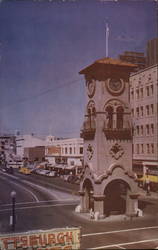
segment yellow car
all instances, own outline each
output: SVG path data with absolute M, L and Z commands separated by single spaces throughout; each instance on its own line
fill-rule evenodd
M 29 169 L 25 167 L 21 167 L 19 170 L 20 173 L 27 174 L 25 175 L 31 174 L 31 169 Z

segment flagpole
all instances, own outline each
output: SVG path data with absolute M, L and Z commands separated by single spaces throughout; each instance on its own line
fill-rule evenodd
M 106 57 L 108 57 L 108 44 L 109 34 L 109 30 L 108 23 L 106 23 Z

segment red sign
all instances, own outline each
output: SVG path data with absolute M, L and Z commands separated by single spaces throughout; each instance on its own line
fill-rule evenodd
M 59 155 L 57 156 L 61 155 L 61 148 L 57 146 L 50 146 L 46 149 L 48 150 L 48 155 Z
M 33 231 L 24 233 L 10 234 L 5 234 L 0 236 L 0 249 L 3 250 L 12 250 L 17 249 L 34 250 L 32 249 L 41 250 L 61 250 L 80 249 L 80 228 L 68 228 L 64 229 L 53 229 L 45 231 Z

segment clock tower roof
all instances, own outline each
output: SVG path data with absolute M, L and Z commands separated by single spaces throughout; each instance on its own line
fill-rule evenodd
M 116 59 L 107 57 L 105 58 L 104 58 L 97 60 L 93 63 L 79 72 L 79 74 L 88 74 L 95 71 L 102 69 L 104 70 L 110 67 L 111 68 L 115 68 L 115 69 L 117 68 L 121 70 L 121 69 L 125 69 L 125 67 L 128 72 L 136 71 L 135 70 L 136 67 L 138 67 L 134 64 L 123 61 L 119 59 Z

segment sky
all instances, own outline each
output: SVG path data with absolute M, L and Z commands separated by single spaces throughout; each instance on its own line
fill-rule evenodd
M 95 61 L 106 56 L 105 30 L 106 22 L 108 22 L 109 28 L 109 57 L 117 58 L 117 56 L 125 51 L 132 51 L 145 52 L 147 41 L 157 36 L 156 31 L 156 0 L 47 0 L 0 0 L 0 133 L 15 133 L 19 130 L 21 134 L 26 134 L 33 133 L 39 135 L 46 135 L 51 134 L 58 137 L 79 137 L 82 124 L 84 119 L 84 115 L 86 96 L 84 76 L 79 74 L 79 71 L 91 64 Z

